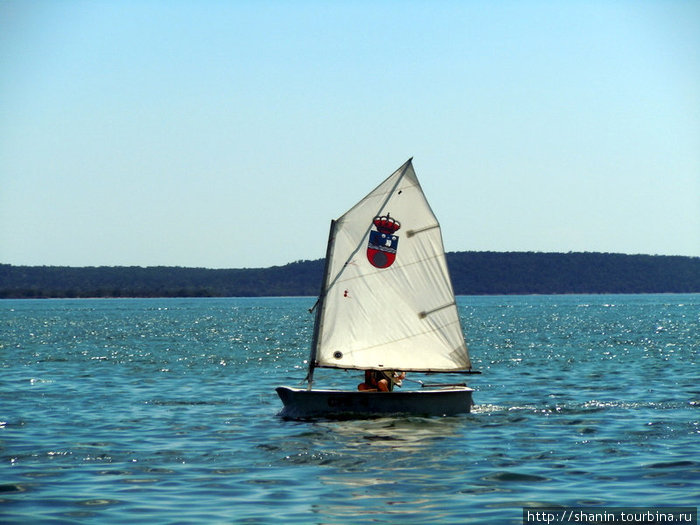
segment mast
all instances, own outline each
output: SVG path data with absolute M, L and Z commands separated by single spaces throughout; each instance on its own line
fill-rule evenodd
M 313 377 L 319 344 L 321 325 L 323 321 L 323 315 L 325 299 L 329 278 L 329 262 L 333 244 L 336 221 L 332 220 L 330 226 L 325 259 L 322 285 L 318 300 L 311 310 L 316 309 L 314 328 L 309 359 L 309 367 L 306 380 L 308 381 L 308 389 L 312 388 Z

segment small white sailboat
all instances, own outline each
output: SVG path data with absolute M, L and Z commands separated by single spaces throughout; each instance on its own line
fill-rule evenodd
M 313 388 L 314 369 L 318 367 L 383 372 L 474 373 L 460 323 L 454 294 L 447 266 L 439 223 L 425 197 L 410 159 L 341 217 L 331 222 L 321 293 L 314 308 L 316 315 L 306 388 L 278 387 L 276 390 L 284 405 L 280 415 L 286 418 L 345 417 L 397 414 L 434 415 L 451 415 L 470 412 L 473 389 L 463 385 L 421 385 L 421 389 L 384 391 L 326 390 Z

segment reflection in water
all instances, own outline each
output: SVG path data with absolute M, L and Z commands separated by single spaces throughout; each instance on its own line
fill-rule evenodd
M 316 496 L 317 500 L 311 507 L 314 513 L 338 519 L 349 520 L 361 513 L 365 521 L 380 521 L 392 518 L 429 516 L 433 519 L 441 515 L 455 489 L 454 478 L 458 477 L 459 469 L 445 464 L 450 455 L 458 455 L 465 452 L 451 448 L 451 444 L 460 439 L 469 416 L 448 418 L 385 418 L 307 423 L 308 427 L 295 436 L 288 436 L 284 450 L 295 449 L 295 453 L 284 456 L 284 461 L 291 461 L 300 465 L 319 465 L 325 468 L 318 473 L 319 490 Z

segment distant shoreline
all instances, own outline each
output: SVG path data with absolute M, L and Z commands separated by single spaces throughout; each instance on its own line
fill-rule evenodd
M 221 299 L 248 299 L 252 300 L 269 299 L 302 299 L 315 300 L 318 296 L 154 296 L 150 297 L 130 296 L 121 296 L 117 297 L 107 296 L 91 296 L 89 297 L 0 297 L 0 302 L 5 301 L 67 301 L 74 300 L 78 301 L 141 300 L 190 299 L 216 300 Z M 527 294 L 456 294 L 455 298 L 466 297 L 527 297 L 584 296 L 633 296 L 656 295 L 661 296 L 666 295 L 671 296 L 694 295 L 700 294 L 700 292 L 642 292 L 636 293 L 607 292 L 603 293 L 581 293 Z
M 456 295 L 634 294 L 653 293 L 700 293 L 700 257 L 653 255 L 635 255 L 600 253 L 480 252 L 451 252 L 446 255 Z M 318 294 L 323 268 L 323 259 L 309 261 L 298 261 L 282 266 L 253 269 L 215 269 L 172 267 L 99 267 L 23 266 L 0 264 L 0 299 L 43 298 L 126 298 L 205 297 L 314 297 Z

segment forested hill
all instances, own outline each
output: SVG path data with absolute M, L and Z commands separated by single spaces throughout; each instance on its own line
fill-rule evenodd
M 457 295 L 604 293 L 700 293 L 700 257 L 629 255 L 593 253 L 455 252 L 446 255 Z M 238 269 L 222 270 L 174 267 L 37 267 L 0 265 L 0 298 L 116 297 L 273 296 L 314 296 L 318 294 L 323 267 L 323 260 L 293 262 L 286 265 L 260 269 Z

